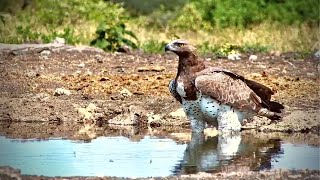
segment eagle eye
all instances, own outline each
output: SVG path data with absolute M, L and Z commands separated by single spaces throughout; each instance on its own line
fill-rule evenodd
M 182 47 L 186 44 L 181 43 L 177 43 L 175 44 L 179 47 Z

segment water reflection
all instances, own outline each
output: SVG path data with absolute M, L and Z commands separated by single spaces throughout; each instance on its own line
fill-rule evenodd
M 319 148 L 317 147 L 305 145 L 297 145 L 289 143 L 285 143 L 279 139 L 268 138 L 264 139 L 255 137 L 251 135 L 232 134 L 234 135 L 225 135 L 205 138 L 204 136 L 194 135 L 193 136 L 184 153 L 184 156 L 179 165 L 175 166 L 174 170 L 175 174 L 188 174 L 200 172 L 217 172 L 246 171 L 250 170 L 255 171 L 275 169 L 283 168 L 284 169 L 312 169 L 319 170 Z

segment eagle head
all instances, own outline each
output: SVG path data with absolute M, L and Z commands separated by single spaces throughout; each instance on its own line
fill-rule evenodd
M 171 51 L 178 55 L 179 56 L 187 56 L 195 53 L 196 48 L 190 44 L 189 43 L 187 40 L 177 39 L 178 40 L 174 40 L 166 45 L 165 48 L 165 52 L 170 51 Z

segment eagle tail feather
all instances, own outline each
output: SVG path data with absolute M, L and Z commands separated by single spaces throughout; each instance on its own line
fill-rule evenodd
M 270 101 L 268 104 L 268 105 L 270 109 L 269 110 L 273 112 L 280 113 L 281 113 L 284 108 L 284 106 L 283 105 L 279 103 L 274 101 Z
M 274 115 L 269 117 L 267 117 L 273 121 L 278 121 L 282 119 L 283 118 L 279 115 L 275 113 L 274 114 Z

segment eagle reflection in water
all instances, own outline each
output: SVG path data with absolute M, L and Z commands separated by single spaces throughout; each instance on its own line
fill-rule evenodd
M 221 172 L 231 172 L 235 171 L 239 172 L 267 170 L 272 168 L 272 161 L 275 160 L 278 155 L 283 154 L 283 150 L 281 148 L 281 143 L 280 139 L 261 139 L 248 135 L 234 134 L 232 135 L 220 135 L 218 136 L 205 138 L 193 137 L 185 150 L 183 160 L 181 160 L 179 164 L 175 166 L 173 172 L 175 175 L 186 174 L 190 174 L 200 172 L 208 172 L 212 173 Z

